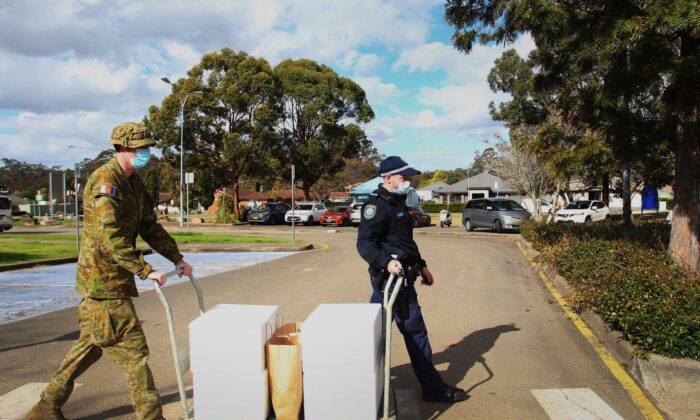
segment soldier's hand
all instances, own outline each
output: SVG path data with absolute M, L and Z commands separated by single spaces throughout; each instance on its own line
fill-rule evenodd
M 161 286 L 162 286 L 166 283 L 167 279 L 167 273 L 162 271 L 157 271 L 153 270 L 147 277 L 148 279 L 155 280 Z
M 387 270 L 390 274 L 399 275 L 402 273 L 403 269 L 402 264 L 397 260 L 392 260 L 388 263 L 387 268 Z
M 423 267 L 421 270 L 421 279 L 422 277 L 421 284 L 432 286 L 434 283 L 434 279 L 432 274 L 428 269 L 427 267 Z
M 183 271 L 180 275 L 179 273 L 180 278 L 183 275 L 188 276 L 192 274 L 193 270 L 192 266 L 185 262 L 184 259 L 182 259 L 176 263 L 175 266 L 178 269 Z

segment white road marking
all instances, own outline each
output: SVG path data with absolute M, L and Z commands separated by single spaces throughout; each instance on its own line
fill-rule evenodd
M 39 399 L 41 393 L 48 383 L 28 383 L 1 396 L 0 397 L 0 420 L 19 420 L 24 419 L 26 414 Z M 75 383 L 76 389 L 84 384 L 79 383 Z
M 531 390 L 531 392 L 552 420 L 623 420 L 623 418 L 608 405 L 594 392 L 587 388 L 578 388 L 574 389 L 553 389 Z

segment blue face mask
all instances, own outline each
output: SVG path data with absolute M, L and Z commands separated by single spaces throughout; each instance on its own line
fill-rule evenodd
M 130 158 L 132 166 L 136 169 L 140 169 L 145 167 L 149 163 L 151 155 L 149 148 L 145 148 L 141 149 L 136 149 L 136 156 Z
M 410 181 L 399 182 L 399 187 L 393 190 L 394 193 L 400 195 L 406 195 L 410 189 L 411 185 Z

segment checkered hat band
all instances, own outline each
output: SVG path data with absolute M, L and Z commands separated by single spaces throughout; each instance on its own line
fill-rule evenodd
M 405 170 L 411 168 L 410 165 L 406 165 L 402 167 L 394 170 L 379 174 L 383 177 L 385 176 L 389 176 L 395 174 L 396 174 Z

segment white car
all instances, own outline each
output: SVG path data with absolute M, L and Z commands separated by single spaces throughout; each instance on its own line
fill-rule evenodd
M 359 226 L 361 219 L 361 211 L 363 204 L 359 203 L 357 204 L 353 204 L 352 208 L 351 221 L 353 226 Z
M 0 196 L 0 232 L 12 229 L 12 205 L 10 197 L 6 196 Z
M 577 201 L 567 204 L 564 208 L 557 211 L 554 217 L 554 221 L 558 223 L 564 222 L 585 223 L 600 221 L 605 220 L 609 218 L 610 211 L 607 205 L 601 201 L 593 200 L 587 200 L 585 201 Z
M 294 212 L 288 211 L 285 215 L 285 220 L 287 224 L 291 224 L 293 219 L 295 223 L 305 224 L 310 225 L 317 222 L 320 222 L 321 217 L 327 210 L 326 206 L 320 203 L 306 202 L 301 202 L 294 208 Z

